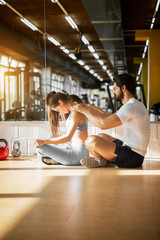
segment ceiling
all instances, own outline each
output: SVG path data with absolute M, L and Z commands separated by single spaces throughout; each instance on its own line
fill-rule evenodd
M 7 5 L 0 5 L 0 36 L 0 52 L 9 55 L 22 61 L 26 61 L 31 60 L 41 66 L 48 66 L 52 67 L 53 71 L 60 73 L 64 75 L 71 74 L 74 78 L 84 82 L 87 87 L 98 87 L 100 82 L 106 82 L 111 81 L 107 71 L 101 67 L 106 66 L 111 74 L 128 72 L 134 75 L 138 73 L 139 65 L 134 63 L 134 58 L 141 57 L 145 46 L 145 42 L 135 42 L 135 30 L 149 29 L 157 0 L 135 0 L 130 1 L 126 0 L 77 0 L 60 0 L 56 3 L 51 2 L 51 0 L 36 0 L 32 1 L 24 0 L 7 0 Z M 75 60 L 71 59 L 68 55 L 61 50 L 60 46 L 56 46 L 43 36 L 45 32 L 56 39 L 59 43 L 70 51 L 70 53 L 75 53 L 75 48 L 80 47 L 81 56 L 81 60 L 92 69 L 99 77 L 93 75 Z M 89 50 L 87 45 L 84 44 L 81 39 L 83 33 L 88 40 L 90 45 L 92 45 L 101 60 L 105 64 L 102 66 Z M 37 27 L 39 31 L 33 31 L 20 20 L 20 16 L 24 17 Z M 65 17 L 66 14 L 70 15 L 77 25 L 79 29 L 73 29 L 66 20 Z M 157 12 L 154 28 L 158 29 L 160 26 L 160 12 Z M 45 58 L 44 49 L 47 53 Z

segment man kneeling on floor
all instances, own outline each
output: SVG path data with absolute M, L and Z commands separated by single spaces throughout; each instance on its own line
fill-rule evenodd
M 121 107 L 117 112 L 113 114 L 103 111 L 96 107 L 92 105 L 85 104 L 81 104 L 75 105 L 74 110 L 82 113 L 86 115 L 89 121 L 93 123 L 97 127 L 101 129 L 108 129 L 122 125 L 124 129 L 124 141 L 122 141 L 106 134 L 102 133 L 98 134 L 98 136 L 92 135 L 87 138 L 85 142 L 86 146 L 90 152 L 94 157 L 86 157 L 80 160 L 82 165 L 90 168 L 92 167 L 107 166 L 110 162 L 115 165 L 119 167 L 127 168 L 131 168 L 140 167 L 142 164 L 146 153 L 149 140 L 150 130 L 150 123 L 148 111 L 142 103 L 135 99 L 136 93 L 136 81 L 131 75 L 127 74 L 117 75 L 114 79 L 114 83 L 113 92 L 116 98 L 116 101 L 121 101 L 123 105 Z

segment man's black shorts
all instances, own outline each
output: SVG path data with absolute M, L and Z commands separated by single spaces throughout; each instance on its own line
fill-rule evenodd
M 126 168 L 131 168 L 140 167 L 142 165 L 144 158 L 145 157 L 131 150 L 131 148 L 123 143 L 121 140 L 117 139 L 116 138 L 113 142 L 116 144 L 116 148 L 114 153 L 118 156 L 110 162 L 119 167 Z

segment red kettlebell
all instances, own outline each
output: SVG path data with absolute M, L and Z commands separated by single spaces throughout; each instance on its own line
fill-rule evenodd
M 8 156 L 9 155 L 8 144 L 7 140 L 3 139 L 0 139 L 0 143 L 2 142 L 4 146 L 3 146 L 0 144 L 0 160 L 5 160 Z

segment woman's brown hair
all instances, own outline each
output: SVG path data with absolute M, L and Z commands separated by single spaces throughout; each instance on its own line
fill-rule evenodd
M 58 136 L 59 120 L 59 112 L 52 110 L 52 108 L 56 108 L 59 104 L 59 100 L 64 101 L 62 102 L 66 104 L 69 103 L 73 104 L 74 100 L 75 101 L 79 103 L 81 103 L 82 102 L 80 98 L 76 95 L 72 95 L 70 96 L 67 94 L 66 94 L 59 92 L 51 91 L 53 92 L 48 93 L 46 97 L 46 102 L 48 118 L 52 133 L 52 134 L 54 137 Z M 66 114 L 62 115 L 62 117 L 63 120 L 67 118 L 69 114 Z

